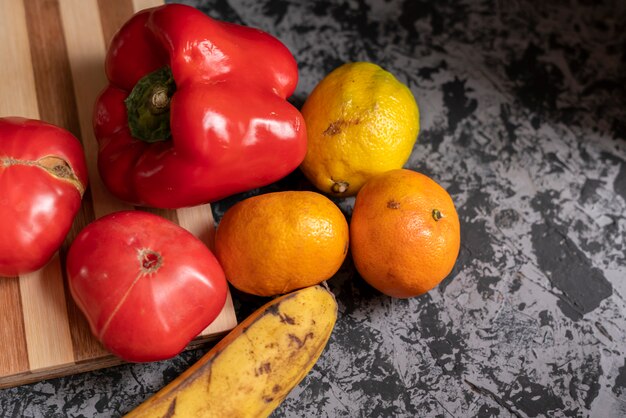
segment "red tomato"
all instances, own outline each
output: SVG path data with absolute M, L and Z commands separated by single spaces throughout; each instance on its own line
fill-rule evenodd
M 159 216 L 140 211 L 123 211 L 106 216 L 91 223 L 80 232 L 70 247 L 67 257 L 67 268 L 69 287 L 74 300 L 87 318 L 93 333 L 112 353 L 128 361 L 138 362 L 153 361 L 173 357 L 217 317 L 226 302 L 227 286 L 223 270 L 212 253 L 199 239 L 183 228 Z
M 0 118 L 0 276 L 13 276 L 38 270 L 48 262 L 61 245 L 67 234 L 80 207 L 83 193 L 87 185 L 87 169 L 81 144 L 73 135 L 61 128 L 39 121 L 20 118 Z

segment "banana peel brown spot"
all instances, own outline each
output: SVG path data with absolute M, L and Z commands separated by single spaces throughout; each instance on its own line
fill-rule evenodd
M 310 332 L 305 335 L 305 336 L 303 340 L 301 339 L 297 336 L 293 334 L 288 334 L 289 339 L 297 345 L 297 349 L 301 349 L 306 343 L 307 340 L 314 337 L 314 333 Z
M 264 374 L 268 374 L 271 373 L 271 363 L 269 362 L 263 362 L 259 368 L 255 369 L 255 376 L 257 377 Z
M 266 312 L 276 316 L 280 316 L 279 305 L 280 304 L 276 304 L 276 305 L 269 306 L 266 311 Z M 245 330 L 244 331 L 245 333 Z
M 290 325 L 295 325 L 296 323 L 295 319 L 288 315 L 283 313 L 284 314 L 280 314 L 279 312 L 279 315 L 281 323 L 286 323 Z
M 206 369 L 207 376 L 206 377 L 206 392 L 208 393 L 210 391 L 212 382 L 212 370 L 213 369 L 210 368 Z M 212 362 L 213 361 L 209 362 L 212 363 Z
M 170 404 L 168 409 L 166 412 L 166 414 L 161 418 L 171 418 L 175 416 L 176 404 L 177 399 L 175 396 L 174 398 Z

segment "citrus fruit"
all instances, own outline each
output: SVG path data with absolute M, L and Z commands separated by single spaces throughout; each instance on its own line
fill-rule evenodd
M 261 296 L 271 296 L 314 285 L 330 278 L 338 271 L 346 256 L 349 244 L 349 233 L 348 224 L 343 214 L 335 204 L 322 194 L 308 191 L 285 191 L 259 195 L 239 202 L 226 211 L 217 228 L 215 240 L 215 253 L 225 272 L 227 280 L 236 288 L 244 292 Z
M 409 298 L 425 293 L 439 284 L 451 271 L 458 256 L 460 245 L 460 223 L 452 200 L 447 191 L 429 177 L 411 170 L 400 169 L 390 171 L 369 180 L 359 192 L 356 198 L 350 225 L 351 250 L 356 269 L 370 285 L 387 295 L 399 298 Z
M 366 62 L 343 64 L 326 76 L 313 90 L 303 106 L 302 111 L 306 125 L 308 139 L 307 152 L 301 168 L 306 177 L 321 191 L 337 196 L 355 195 L 367 179 L 377 174 L 402 167 L 409 158 L 419 131 L 419 110 L 411 91 L 391 74 L 375 64 Z

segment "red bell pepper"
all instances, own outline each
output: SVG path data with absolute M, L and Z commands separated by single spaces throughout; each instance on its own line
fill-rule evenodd
M 110 83 L 97 100 L 94 111 L 94 131 L 99 143 L 98 168 L 104 183 L 114 195 L 130 203 L 165 208 L 177 208 L 215 201 L 230 195 L 266 185 L 285 176 L 299 166 L 306 152 L 306 129 L 301 113 L 286 100 L 294 91 L 297 83 L 297 64 L 288 49 L 277 39 L 259 30 L 215 20 L 188 5 L 172 4 L 142 11 L 132 17 L 113 38 L 106 59 L 106 73 Z

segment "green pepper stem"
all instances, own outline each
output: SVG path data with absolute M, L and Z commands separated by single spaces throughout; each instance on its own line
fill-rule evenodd
M 176 89 L 175 82 L 170 68 L 166 66 L 146 75 L 139 80 L 125 101 L 128 117 L 128 125 L 132 136 L 147 142 L 156 142 L 169 139 L 171 135 L 170 126 L 170 101 Z

